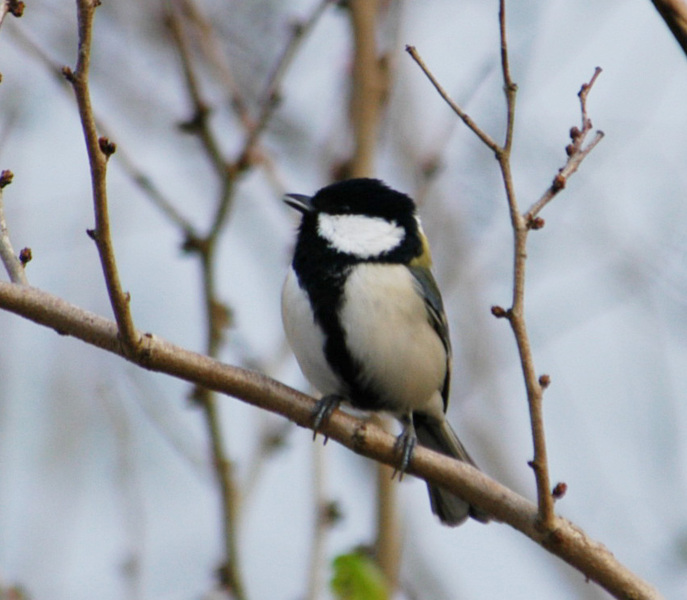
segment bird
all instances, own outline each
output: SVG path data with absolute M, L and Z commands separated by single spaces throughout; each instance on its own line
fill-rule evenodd
M 291 264 L 284 282 L 281 301 L 282 319 L 286 338 L 306 379 L 322 394 L 313 414 L 314 434 L 342 402 L 362 411 L 385 412 L 397 417 L 403 427 L 395 446 L 400 458 L 398 469 L 402 475 L 409 465 L 416 443 L 478 468 L 446 419 L 451 375 L 451 344 L 441 294 L 431 271 L 431 251 L 412 198 L 377 179 L 357 178 L 335 182 L 310 195 L 287 194 L 283 201 L 302 215 Z M 485 511 L 439 486 L 427 483 L 432 511 L 444 525 L 457 526 L 469 517 L 485 523 L 491 518 Z

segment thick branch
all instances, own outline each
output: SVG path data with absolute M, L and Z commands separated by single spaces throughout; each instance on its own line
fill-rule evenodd
M 310 428 L 315 400 L 263 375 L 221 363 L 213 359 L 181 348 L 151 334 L 142 334 L 144 351 L 135 356 L 125 355 L 118 340 L 116 324 L 36 288 L 0 282 L 0 307 L 52 329 L 63 335 L 70 335 L 92 345 L 124 357 L 149 370 L 164 373 L 226 394 L 258 407 L 280 415 L 303 427 Z M 618 562 L 604 546 L 592 540 L 581 530 L 565 519 L 554 517 L 550 530 L 540 529 L 537 509 L 532 503 L 468 465 L 419 446 L 415 450 L 408 472 L 456 493 L 475 505 L 493 514 L 495 518 L 522 532 L 544 548 L 557 555 L 618 598 L 631 598 L 637 600 L 657 600 L 662 597 L 657 591 Z M 321 428 L 321 433 L 361 455 L 389 465 L 396 465 L 395 438 L 373 424 L 337 411 Z
M 681 47 L 684 53 L 687 54 L 687 3 L 683 0 L 652 0 L 652 2 L 664 20 Z

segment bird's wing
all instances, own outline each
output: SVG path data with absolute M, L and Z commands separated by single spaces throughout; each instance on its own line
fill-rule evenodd
M 446 350 L 446 375 L 442 390 L 442 396 L 444 400 L 444 411 L 447 408 L 451 375 L 451 361 L 452 353 L 450 341 L 448 325 L 443 306 L 441 294 L 432 273 L 429 269 L 417 266 L 409 266 L 408 268 L 420 289 L 426 306 L 429 321 L 435 331 L 440 338 Z

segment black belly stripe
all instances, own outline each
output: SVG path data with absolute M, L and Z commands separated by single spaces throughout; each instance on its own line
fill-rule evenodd
M 325 337 L 324 354 L 331 368 L 338 376 L 342 384 L 341 394 L 346 396 L 352 406 L 364 410 L 385 410 L 386 404 L 370 386 L 361 381 L 359 374 L 363 371 L 363 367 L 349 352 L 346 342 L 346 335 L 337 317 L 344 299 L 344 287 L 348 276 L 353 266 L 352 262 L 339 255 L 334 260 L 330 257 L 327 261 L 313 259 L 312 255 L 307 256 L 297 250 L 293 262 L 299 285 L 307 294 L 314 311 L 315 320 L 324 332 Z M 322 267 L 326 261 L 327 268 Z

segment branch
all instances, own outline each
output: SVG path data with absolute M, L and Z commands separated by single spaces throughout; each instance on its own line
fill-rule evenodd
M 664 20 L 685 54 L 687 54 L 687 4 L 682 0 L 652 0 L 653 4 Z
M 95 218 L 95 229 L 88 231 L 89 236 L 95 241 L 100 258 L 110 301 L 120 333 L 121 343 L 126 353 L 134 355 L 141 350 L 141 340 L 135 329 L 129 306 L 130 296 L 123 291 L 119 277 L 110 230 L 106 181 L 107 162 L 115 150 L 115 145 L 106 138 L 98 136 L 89 90 L 89 74 L 93 21 L 98 0 L 77 0 L 77 12 L 79 36 L 77 67 L 73 72 L 69 67 L 63 67 L 63 73 L 74 89 L 86 144 L 90 167 Z
M 584 139 L 593 126 L 587 114 L 586 102 L 587 96 L 600 72 L 598 68 L 588 84 L 583 85 L 579 93 L 582 117 L 582 129 L 572 128 L 571 133 L 573 143 L 566 148 L 568 160 L 565 166 L 561 168 L 548 191 L 525 213 L 521 215 L 514 186 L 510 162 L 513 138 L 517 87 L 511 78 L 506 30 L 505 0 L 499 0 L 500 55 L 506 102 L 507 119 L 504 145 L 500 145 L 470 118 L 464 110 L 453 101 L 428 68 L 414 47 L 407 45 L 406 50 L 420 67 L 444 100 L 485 145 L 493 151 L 498 162 L 501 173 L 508 205 L 514 237 L 512 306 L 507 310 L 497 306 L 491 307 L 494 316 L 507 318 L 514 333 L 527 393 L 534 450 L 534 459 L 529 463 L 534 472 L 536 481 L 540 526 L 549 530 L 555 525 L 554 502 L 551 492 L 542 406 L 543 392 L 550 379 L 547 375 L 537 376 L 525 318 L 525 283 L 528 233 L 543 226 L 543 220 L 537 216 L 543 207 L 564 187 L 568 177 L 574 173 L 584 159 L 604 135 L 600 131 L 588 146 L 583 147 Z
M 207 27 L 194 3 L 177 0 L 169 11 L 168 20 L 181 59 L 186 85 L 195 113 L 186 125 L 186 129 L 198 136 L 213 166 L 220 183 L 220 193 L 206 235 L 187 237 L 186 249 L 197 253 L 202 271 L 203 296 L 206 314 L 206 355 L 217 358 L 223 339 L 223 333 L 230 321 L 230 311 L 218 298 L 215 273 L 217 243 L 229 216 L 238 178 L 254 164 L 255 148 L 277 106 L 279 87 L 300 43 L 319 19 L 331 0 L 323 0 L 304 24 L 294 29 L 292 36 L 268 81 L 260 103 L 257 120 L 249 125 L 247 119 L 247 112 L 243 103 L 237 104 L 235 109 L 247 132 L 243 147 L 239 152 L 235 161 L 230 161 L 223 156 L 216 136 L 209 122 L 210 108 L 201 96 L 200 86 L 187 37 L 184 9 L 191 12 L 193 22 L 207 31 Z M 245 594 L 238 565 L 239 560 L 237 528 L 239 517 L 239 493 L 235 480 L 232 463 L 224 449 L 224 437 L 214 395 L 209 387 L 196 386 L 192 397 L 203 407 L 214 459 L 217 480 L 222 497 L 224 537 L 226 560 L 221 572 L 223 585 L 239 599 L 244 598 Z M 240 97 L 234 92 L 234 98 Z
M 211 19 L 207 18 L 194 0 L 180 0 L 185 15 L 191 24 L 197 28 L 198 32 L 197 39 L 200 50 L 209 64 L 218 72 L 220 82 L 229 92 L 231 106 L 236 116 L 246 130 L 250 128 L 252 122 L 246 102 L 233 74 L 222 47 L 221 38 Z
M 554 518 L 554 503 L 551 491 L 542 404 L 544 387 L 540 384 L 536 371 L 525 316 L 525 298 L 527 239 L 530 227 L 528 223 L 521 214 L 517 199 L 510 165 L 515 115 L 515 100 L 517 87 L 512 80 L 509 66 L 505 8 L 505 0 L 499 0 L 499 19 L 500 51 L 506 100 L 507 120 L 505 142 L 496 153 L 501 173 L 509 209 L 514 239 L 513 266 L 513 291 L 511 307 L 506 313 L 514 335 L 519 354 L 527 396 L 533 442 L 534 456 L 529 465 L 534 471 L 536 484 L 540 525 L 545 528 L 552 528 Z
M 0 257 L 10 278 L 13 283 L 27 285 L 28 283 L 24 269 L 25 261 L 15 254 L 10 238 L 5 218 L 4 210 L 3 193 L 5 187 L 11 183 L 14 174 L 8 170 L 3 170 L 0 174 Z M 21 254 L 25 255 L 28 249 L 24 249 Z
M 378 55 L 376 38 L 379 4 L 379 0 L 351 0 L 349 5 L 354 43 L 353 69 L 351 83 L 350 115 L 355 147 L 350 167 L 350 177 L 371 177 L 374 173 L 374 160 L 377 143 L 381 111 L 388 84 L 386 71 Z
M 389 87 L 389 66 L 379 53 L 377 40 L 381 4 L 379 0 L 351 0 L 347 5 L 350 18 L 353 41 L 353 65 L 350 83 L 349 113 L 354 145 L 353 155 L 347 165 L 350 177 L 372 177 L 375 173 L 375 160 L 382 114 Z M 391 590 L 398 590 L 401 553 L 401 536 L 396 497 L 397 489 L 392 480 L 393 473 L 387 466 L 379 464 L 376 470 L 377 495 L 376 531 L 374 546 L 375 558 Z
M 228 163 L 223 154 L 218 140 L 209 124 L 210 108 L 202 96 L 196 70 L 192 59 L 184 23 L 179 13 L 181 9 L 176 7 L 179 1 L 172 1 L 167 9 L 166 19 L 175 45 L 178 51 L 186 86 L 193 109 L 193 115 L 180 126 L 183 130 L 197 135 L 217 175 L 222 178 L 226 176 Z
M 469 115 L 454 101 L 435 77 L 419 54 L 415 46 L 410 45 L 406 45 L 405 49 L 421 69 L 443 99 L 465 124 L 486 146 L 496 153 L 501 149 L 498 145 L 487 133 L 483 131 Z
M 126 354 L 118 340 L 118 328 L 115 323 L 79 308 L 57 297 L 32 287 L 0 282 L 0 307 L 66 335 L 75 337 L 89 344 L 118 355 L 148 370 L 159 372 L 226 394 L 252 405 L 280 415 L 305 428 L 311 428 L 315 400 L 263 375 L 228 365 L 177 346 L 149 333 L 136 333 L 141 337 L 144 351 L 134 355 Z M 593 540 L 568 520 L 554 516 L 551 529 L 544 530 L 540 527 L 537 508 L 529 501 L 470 466 L 419 446 L 415 450 L 408 472 L 436 485 L 440 485 L 493 515 L 496 519 L 513 527 L 593 580 L 617 598 L 632 598 L 636 600 L 658 600 L 662 597 L 654 588 L 623 566 L 604 546 Z M 392 466 L 397 462 L 394 436 L 371 423 L 337 410 L 321 428 L 321 433 L 361 455 Z
M 129 155 L 124 147 L 117 147 L 117 164 L 162 213 L 183 232 L 185 239 L 195 239 L 198 235 L 193 224 L 181 213 L 152 180 L 137 164 L 133 157 Z M 42 66 L 51 74 L 60 85 L 60 89 L 71 91 L 71 85 L 65 80 L 63 67 L 54 60 L 42 49 L 40 45 L 21 29 L 15 29 L 12 34 L 26 50 L 37 59 Z M 96 129 L 102 133 L 106 138 L 112 139 L 116 138 L 100 116 L 94 110 L 94 118 Z
M 517 85 L 513 82 L 510 71 L 506 30 L 505 0 L 500 0 L 499 5 L 499 22 L 500 44 L 500 51 L 502 71 L 502 75 L 504 83 L 504 92 L 506 96 L 507 112 L 506 138 L 503 147 L 503 152 L 500 154 L 510 155 L 512 145 L 515 116 L 515 102 L 517 90 Z
M 539 213 L 565 186 L 569 177 L 576 172 L 582 162 L 604 136 L 603 131 L 596 131 L 593 139 L 587 146 L 583 146 L 587 136 L 593 127 L 587 111 L 587 97 L 602 70 L 600 67 L 596 67 L 594 74 L 588 83 L 583 84 L 578 94 L 580 100 L 581 116 L 581 128 L 573 127 L 570 131 L 571 143 L 566 148 L 568 159 L 565 165 L 561 167 L 549 187 L 540 198 L 528 210 L 524 215 L 525 221 L 535 228 L 540 227 L 543 223 L 535 224 L 535 220 Z
M 294 23 L 291 30 L 291 35 L 273 69 L 258 103 L 259 111 L 257 118 L 247 129 L 248 133 L 236 164 L 239 169 L 254 163 L 253 156 L 259 137 L 267 126 L 274 112 L 281 100 L 280 89 L 284 78 L 296 55 L 299 48 L 307 36 L 315 27 L 329 5 L 333 4 L 334 0 L 320 0 L 308 18 L 303 21 Z

